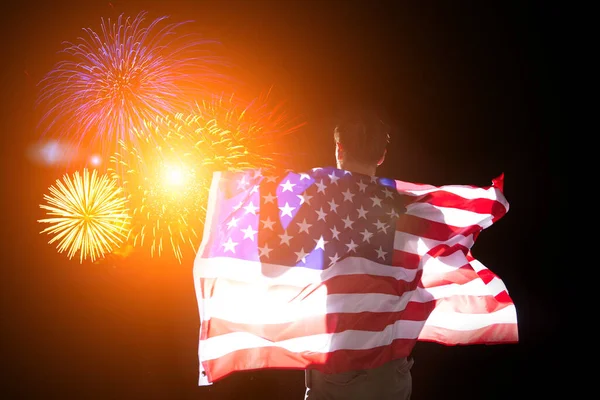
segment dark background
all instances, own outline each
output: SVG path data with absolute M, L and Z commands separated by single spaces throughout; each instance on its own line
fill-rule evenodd
M 289 148 L 299 151 L 294 163 L 299 168 L 333 164 L 332 120 L 336 113 L 359 105 L 384 111 L 394 131 L 387 159 L 377 175 L 421 183 L 489 185 L 499 174 L 505 173 L 505 194 L 511 206 L 509 213 L 479 237 L 472 254 L 503 279 L 518 309 L 520 344 L 491 346 L 447 347 L 430 343 L 418 343 L 414 352 L 414 399 L 491 399 L 562 393 L 569 385 L 569 379 L 553 380 L 563 367 L 556 361 L 567 351 L 551 341 L 550 333 L 558 326 L 558 292 L 553 285 L 556 267 L 551 258 L 555 227 L 551 220 L 552 203 L 559 181 L 551 158 L 550 138 L 557 134 L 560 115 L 557 92 L 561 39 L 557 32 L 560 11 L 542 2 L 421 2 L 367 1 L 101 1 L 11 2 L 3 6 L 1 135 L 2 141 L 2 315 L 2 397 L 8 399 L 303 399 L 303 371 L 261 371 L 236 373 L 209 387 L 197 387 L 197 312 L 189 259 L 181 265 L 156 259 L 116 264 L 82 265 L 59 254 L 40 232 L 42 194 L 66 171 L 33 165 L 25 156 L 27 147 L 38 138 L 34 108 L 37 81 L 57 62 L 62 40 L 75 40 L 83 27 L 99 28 L 100 18 L 149 11 L 148 19 L 169 14 L 174 21 L 192 19 L 201 33 L 221 41 L 228 56 L 243 68 L 249 90 L 275 86 L 274 93 L 287 101 L 287 108 L 308 124 L 287 141 Z

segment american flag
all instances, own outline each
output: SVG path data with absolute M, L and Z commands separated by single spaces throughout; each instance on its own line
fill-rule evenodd
M 201 322 L 199 344 L 200 385 L 208 385 L 236 371 L 272 368 L 300 369 L 313 368 L 329 373 L 376 367 L 388 361 L 409 355 L 418 339 L 447 345 L 513 343 L 518 341 L 517 317 L 515 307 L 502 280 L 471 255 L 471 248 L 480 233 L 506 214 L 510 207 L 503 194 L 503 176 L 497 177 L 489 187 L 458 185 L 435 186 L 357 174 L 327 166 L 300 173 L 289 171 L 269 174 L 260 170 L 214 173 L 210 190 L 203 239 L 194 261 L 194 281 Z

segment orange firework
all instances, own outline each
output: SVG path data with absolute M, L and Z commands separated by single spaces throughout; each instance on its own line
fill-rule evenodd
M 206 211 L 205 207 L 213 172 L 218 171 L 278 167 L 278 155 L 273 149 L 281 136 L 292 132 L 298 127 L 289 127 L 288 120 L 282 112 L 268 109 L 259 99 L 242 107 L 233 97 L 219 98 L 197 103 L 195 112 L 188 115 L 178 114 L 157 118 L 153 121 L 146 121 L 141 129 L 134 129 L 137 140 L 131 145 L 120 141 L 120 151 L 110 158 L 114 166 L 110 170 L 114 177 L 119 180 L 127 193 L 132 209 L 132 222 L 128 240 L 135 246 L 148 246 L 151 256 L 162 255 L 166 246 L 170 247 L 176 259 L 181 263 L 185 247 L 189 247 L 195 252 L 198 245 Z

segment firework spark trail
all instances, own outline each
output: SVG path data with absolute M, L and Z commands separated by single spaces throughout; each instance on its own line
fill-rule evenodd
M 283 160 L 291 157 L 289 153 L 284 153 L 279 150 L 284 136 L 294 133 L 306 123 L 302 122 L 294 124 L 295 119 L 291 118 L 284 108 L 282 102 L 271 106 L 270 91 L 250 101 L 238 100 L 234 95 L 228 96 L 213 96 L 208 100 L 197 101 L 195 111 L 184 120 L 188 126 L 194 126 L 194 129 L 187 129 L 185 133 L 195 141 L 195 146 L 200 152 L 207 138 L 213 138 L 219 136 L 223 142 L 219 141 L 214 143 L 229 143 L 227 150 L 238 149 L 254 161 L 237 163 L 235 167 L 239 169 L 256 167 L 269 168 L 281 166 Z M 180 114 L 179 118 L 184 119 Z
M 43 195 L 47 203 L 39 206 L 46 210 L 49 217 L 37 221 L 41 223 L 46 223 L 51 225 L 40 232 L 54 235 L 48 244 L 58 242 L 57 247 L 59 254 L 66 250 L 70 260 L 79 250 L 80 254 L 80 263 L 89 257 L 93 261 L 112 251 L 125 241 L 130 218 L 126 205 L 126 199 L 121 188 L 116 185 L 116 181 L 105 174 L 100 176 L 95 169 L 91 174 L 84 168 L 82 176 L 77 170 L 72 177 L 65 175 L 62 182 L 57 180 L 56 185 L 49 188 L 50 194 Z
M 211 93 L 217 84 L 227 85 L 229 79 L 218 70 L 226 65 L 225 61 L 208 50 L 209 46 L 218 42 L 200 38 L 192 34 L 179 34 L 178 30 L 190 21 L 166 23 L 168 17 L 164 16 L 153 20 L 148 26 L 144 25 L 147 13 L 142 12 L 132 19 L 120 15 L 115 23 L 102 19 L 100 34 L 90 28 L 83 29 L 87 36 L 78 38 L 78 43 L 65 42 L 64 53 L 67 59 L 61 61 L 39 82 L 40 90 L 36 105 L 47 107 L 39 123 L 45 134 L 66 136 L 78 146 L 100 142 L 103 147 L 114 146 L 109 149 L 111 153 L 118 149 L 118 140 L 135 140 L 137 136 L 130 132 L 133 127 L 142 127 L 143 121 L 162 115 L 190 109 L 191 100 Z
M 127 192 L 132 211 L 132 221 L 127 242 L 137 246 L 148 246 L 152 257 L 162 255 L 166 246 L 170 246 L 174 255 L 180 263 L 184 254 L 183 249 L 189 246 L 195 252 L 199 243 L 201 230 L 206 212 L 205 207 L 213 171 L 238 170 L 250 168 L 271 169 L 279 166 L 279 155 L 274 151 L 281 136 L 294 132 L 301 125 L 291 126 L 291 121 L 283 111 L 277 108 L 269 109 L 264 99 L 258 99 L 249 104 L 236 100 L 232 97 L 214 97 L 209 101 L 198 102 L 195 111 L 189 114 L 180 113 L 144 122 L 143 128 L 133 130 L 137 136 L 136 146 L 120 141 L 120 150 L 113 155 L 110 160 L 114 167 L 109 170 Z M 162 138 L 159 143 L 149 138 Z M 119 174 L 118 169 L 127 172 Z

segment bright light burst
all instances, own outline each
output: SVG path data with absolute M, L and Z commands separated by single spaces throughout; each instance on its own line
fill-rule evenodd
M 151 256 L 163 254 L 165 244 L 171 248 L 176 258 L 181 261 L 183 246 L 188 244 L 194 248 L 198 236 L 194 222 L 200 219 L 204 212 L 204 202 L 206 198 L 206 178 L 200 175 L 192 160 L 191 147 L 186 152 L 183 145 L 185 138 L 170 135 L 165 141 L 167 146 L 156 146 L 150 142 L 141 143 L 134 147 L 120 141 L 121 150 L 110 159 L 116 168 L 123 167 L 126 171 L 124 175 L 111 168 L 114 177 L 121 180 L 122 185 L 128 193 L 128 198 L 132 206 L 132 222 L 127 241 L 135 247 L 149 245 Z
M 56 185 L 49 188 L 50 194 L 43 195 L 47 203 L 39 206 L 46 210 L 49 217 L 37 222 L 51 224 L 40 233 L 55 235 L 49 242 L 51 244 L 58 241 L 57 250 L 61 253 L 66 250 L 70 260 L 79 250 L 80 254 L 80 263 L 89 257 L 93 261 L 112 251 L 125 241 L 128 230 L 128 225 L 130 218 L 126 205 L 126 199 L 121 188 L 117 186 L 117 182 L 106 174 L 99 176 L 95 169 L 91 173 L 85 168 L 82 175 L 77 171 L 72 176 L 64 175 L 63 181 L 57 180 Z
M 152 119 L 156 116 L 183 111 L 196 98 L 212 92 L 209 86 L 217 82 L 222 83 L 228 81 L 216 69 L 225 63 L 209 50 L 209 45 L 216 43 L 193 35 L 180 33 L 181 26 L 188 22 L 166 23 L 166 16 L 155 19 L 146 26 L 145 22 L 146 12 L 142 12 L 132 19 L 119 16 L 116 22 L 102 20 L 99 34 L 90 28 L 83 29 L 88 37 L 80 37 L 77 43 L 66 42 L 63 51 L 67 59 L 58 62 L 40 83 L 41 89 L 37 105 L 45 105 L 45 113 L 40 121 L 45 133 L 65 135 L 79 146 L 83 144 L 93 145 L 98 142 L 112 154 L 118 148 L 117 141 L 136 139 L 130 132 L 132 127 L 141 127 L 144 120 Z
M 291 127 L 286 115 L 277 108 L 269 110 L 264 97 L 244 106 L 232 97 L 226 98 L 216 97 L 209 101 L 198 103 L 194 113 L 160 117 L 145 123 L 142 129 L 134 130 L 138 138 L 136 146 L 120 141 L 121 149 L 111 159 L 113 177 L 120 180 L 127 193 L 132 210 L 132 223 L 127 242 L 137 246 L 149 246 L 151 257 L 163 255 L 165 245 L 169 246 L 177 260 L 181 263 L 185 247 L 191 247 L 194 253 L 198 247 L 206 210 L 205 208 L 211 179 L 214 171 L 278 167 L 278 154 L 274 151 L 280 136 L 290 133 L 300 126 Z M 149 138 L 162 138 L 159 144 Z

